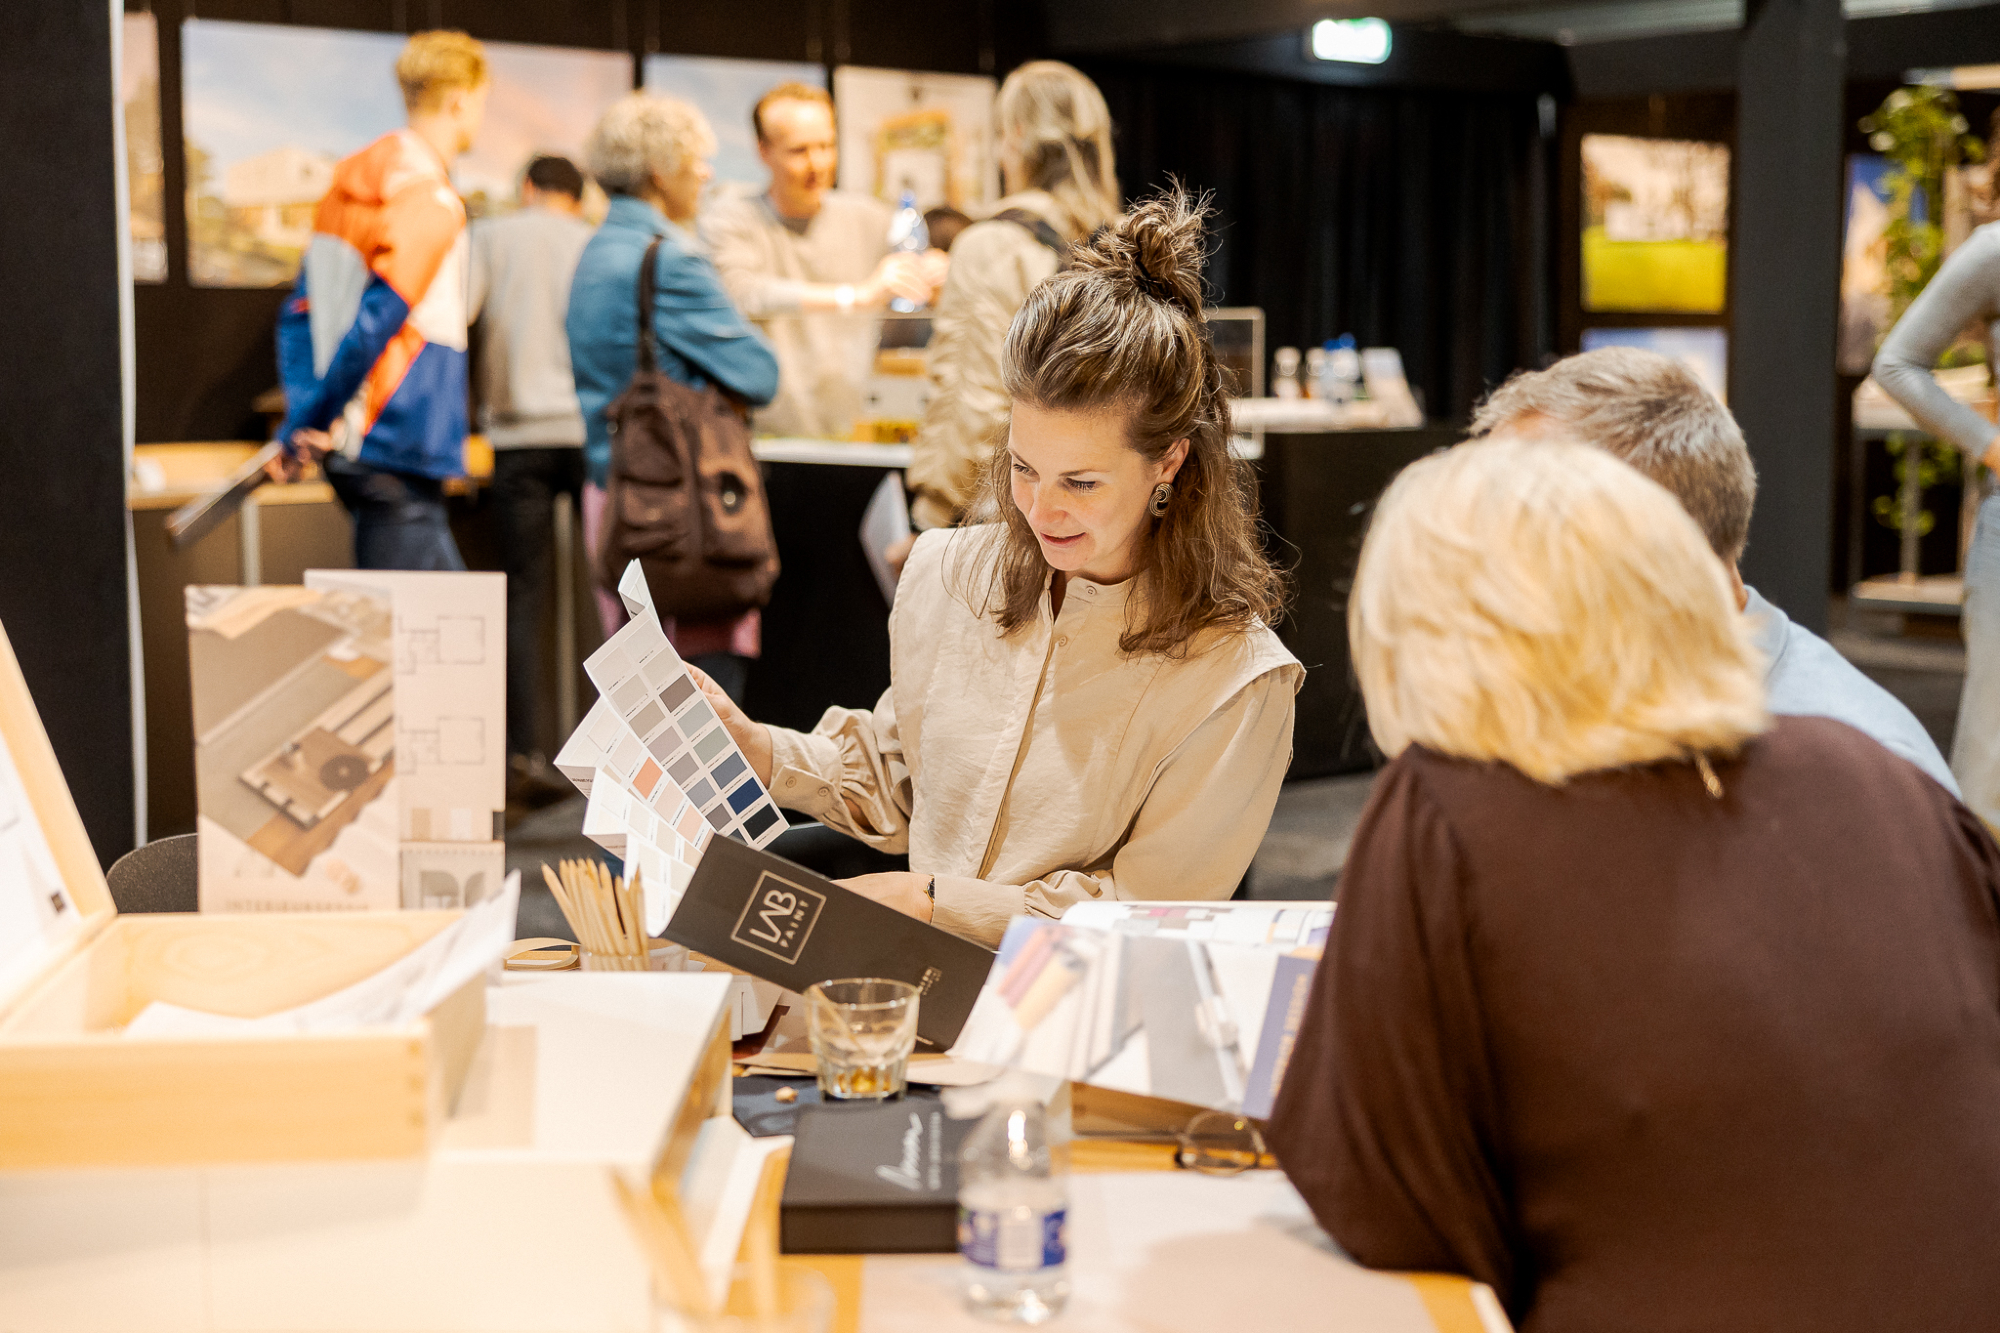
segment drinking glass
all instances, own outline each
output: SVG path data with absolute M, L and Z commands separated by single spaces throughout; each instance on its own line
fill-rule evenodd
M 825 980 L 806 989 L 808 1032 L 816 1060 L 819 1087 L 826 1098 L 888 1100 L 904 1092 L 907 1062 L 915 1043 L 919 996 L 915 987 L 906 982 L 877 978 Z

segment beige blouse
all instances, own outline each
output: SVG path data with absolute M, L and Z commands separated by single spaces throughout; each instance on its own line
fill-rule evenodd
M 780 803 L 886 851 L 908 851 L 913 872 L 937 875 L 935 923 L 967 938 L 995 945 L 1012 917 L 1025 913 L 1054 917 L 1085 898 L 1225 900 L 1238 885 L 1264 835 L 1290 758 L 1296 693 L 1304 670 L 1268 628 L 1205 634 L 1185 659 L 1123 655 L 1117 647 L 1137 580 L 1110 587 L 1072 579 L 1058 617 L 1045 590 L 1037 620 L 1003 639 L 991 620 L 972 612 L 980 597 L 967 575 L 968 558 L 1001 531 L 989 526 L 925 533 L 910 556 L 891 617 L 892 685 L 872 710 L 830 708 L 811 734 L 773 727 L 773 793 Z

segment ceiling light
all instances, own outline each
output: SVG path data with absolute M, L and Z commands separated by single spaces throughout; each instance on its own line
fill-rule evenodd
M 1381 18 L 1359 18 L 1355 19 L 1325 19 L 1315 22 L 1310 29 L 1309 48 L 1312 55 L 1320 60 L 1370 64 L 1382 64 L 1391 52 L 1392 37 L 1389 25 Z

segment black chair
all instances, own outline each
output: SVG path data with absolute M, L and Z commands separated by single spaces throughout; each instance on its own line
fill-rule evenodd
M 112 865 L 107 878 L 113 901 L 120 913 L 197 912 L 198 906 L 197 834 L 190 833 L 154 841 L 125 854 Z

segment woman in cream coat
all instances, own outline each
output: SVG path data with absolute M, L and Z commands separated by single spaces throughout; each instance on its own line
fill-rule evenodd
M 1090 78 L 1063 62 L 1037 60 L 1010 73 L 995 101 L 1006 195 L 987 218 L 967 228 L 953 244 L 951 269 L 937 301 L 927 362 L 931 391 L 908 474 L 917 526 L 924 529 L 959 524 L 973 504 L 1008 416 L 1009 395 L 1002 381 L 1002 339 L 1033 287 L 1059 270 L 1071 248 L 1120 214 L 1109 111 Z
M 1228 398 L 1202 323 L 1202 213 L 1180 195 L 1146 204 L 1080 249 L 1075 266 L 1035 289 L 1008 332 L 1003 363 L 1012 421 L 987 473 L 982 526 L 924 535 L 908 561 L 892 617 L 892 685 L 872 710 L 830 709 L 811 734 L 754 724 L 713 689 L 709 697 L 778 801 L 881 849 L 908 852 L 913 871 L 862 876 L 848 887 L 977 941 L 995 943 L 1014 914 L 1053 915 L 1088 899 L 1226 899 L 1242 878 L 1267 826 L 1290 755 L 1295 693 L 1304 673 L 1267 625 L 1280 606 L 1280 580 L 1258 547 L 1249 481 L 1228 451 Z

